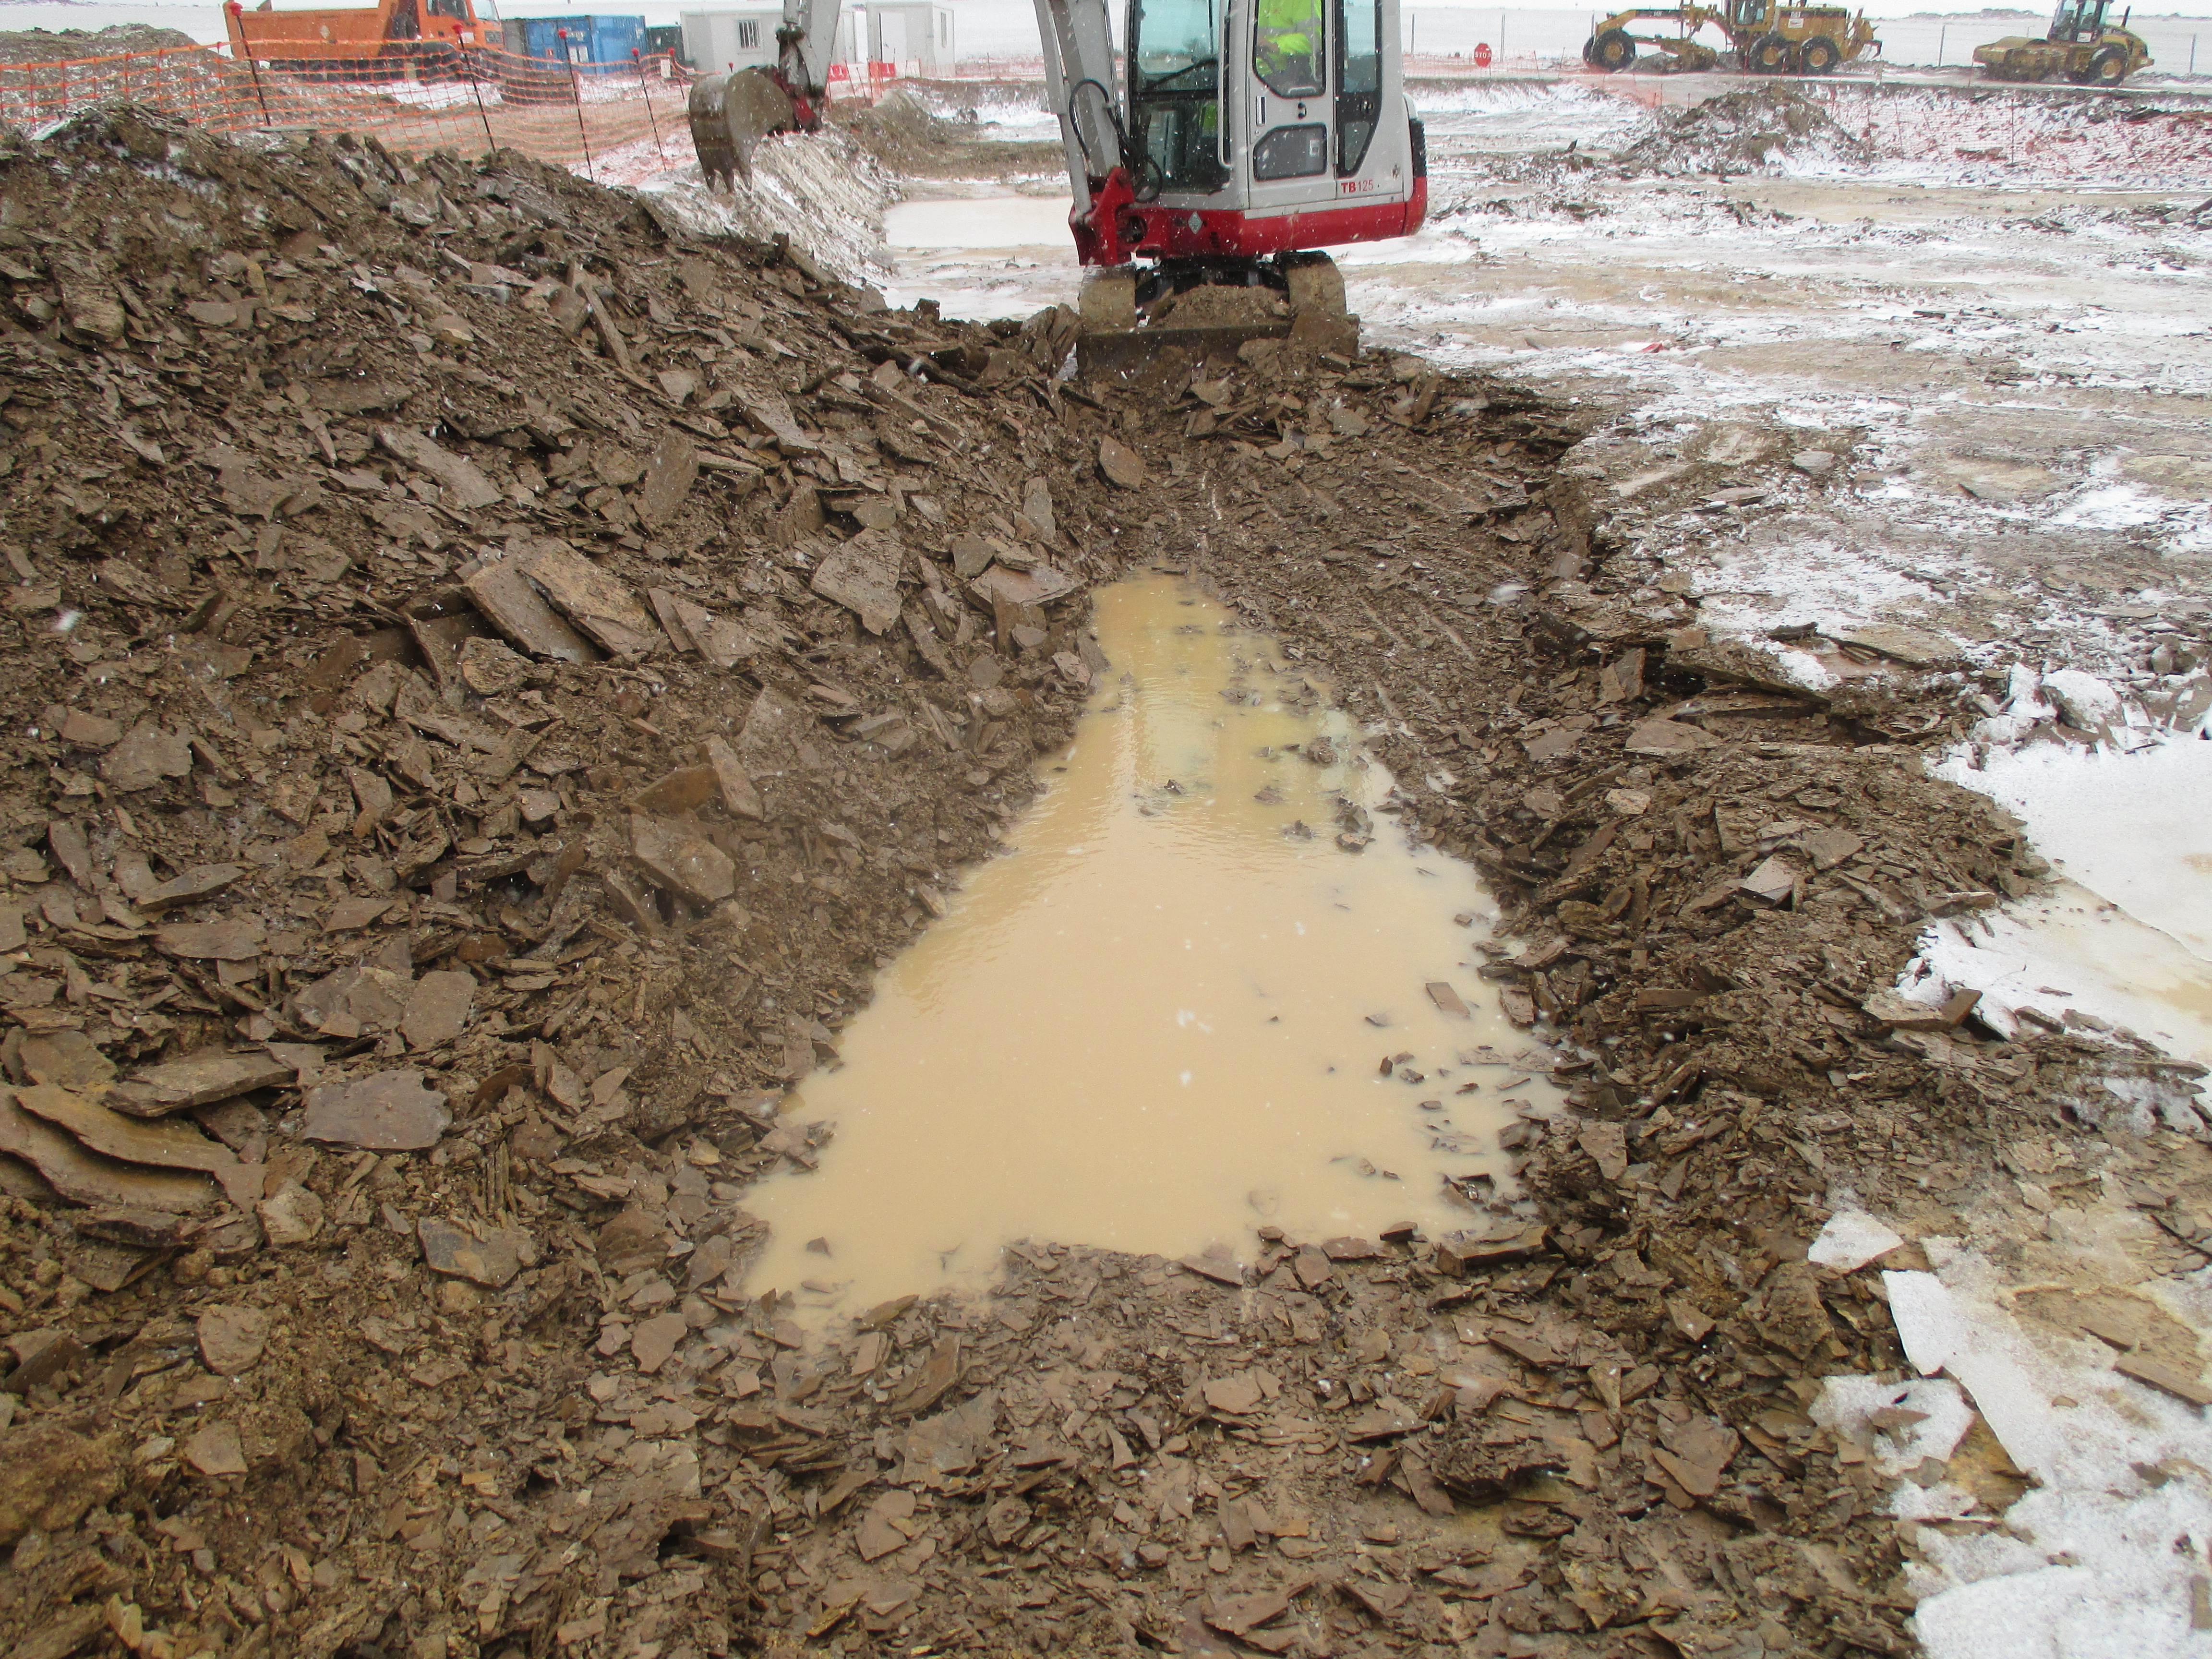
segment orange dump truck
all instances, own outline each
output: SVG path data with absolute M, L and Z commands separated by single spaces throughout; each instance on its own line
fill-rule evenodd
M 234 0 L 223 7 L 233 53 L 282 69 L 303 71 L 356 72 L 410 63 L 422 72 L 460 69 L 464 52 L 498 50 L 502 46 L 501 24 L 494 19 L 479 19 L 471 0 L 382 0 L 374 7 L 319 9 L 247 9 Z

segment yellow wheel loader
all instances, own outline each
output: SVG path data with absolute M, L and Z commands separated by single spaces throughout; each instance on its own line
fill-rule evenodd
M 2153 61 L 2145 41 L 2127 28 L 2131 8 L 2115 26 L 2106 21 L 2110 0 L 2061 0 L 2045 38 L 2006 37 L 1975 48 L 1972 58 L 1994 78 L 2017 81 L 2042 81 L 2058 75 L 2078 85 L 2115 87 Z

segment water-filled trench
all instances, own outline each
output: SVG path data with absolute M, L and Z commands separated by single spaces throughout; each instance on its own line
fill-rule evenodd
M 1465 1224 L 1502 1170 L 1497 1133 L 1521 1109 L 1550 1098 L 1546 1081 L 1513 1063 L 1528 1042 L 1502 1019 L 1474 969 L 1492 908 L 1470 869 L 1431 848 L 1414 848 L 1378 804 L 1390 780 L 1361 750 L 1358 726 L 1272 641 L 1181 580 L 1152 575 L 1101 591 L 1094 625 L 1109 664 L 1069 750 L 1047 763 L 1048 788 L 938 921 L 881 976 L 873 1001 L 842 1035 L 838 1066 L 806 1079 L 785 1103 L 787 1120 L 835 1124 L 817 1170 L 773 1175 L 747 1200 L 772 1231 L 748 1279 L 749 1290 L 796 1292 L 801 1307 L 856 1310 L 897 1295 L 988 1280 L 1005 1244 L 1025 1238 L 1164 1255 L 1248 1257 L 1262 1225 L 1303 1238 L 1370 1237 L 1410 1222 L 1431 1237 Z

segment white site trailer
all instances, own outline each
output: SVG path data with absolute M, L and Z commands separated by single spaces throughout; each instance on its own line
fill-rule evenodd
M 865 76 L 867 64 L 890 64 L 896 76 L 933 78 L 950 72 L 955 57 L 952 8 L 930 0 L 890 0 L 886 3 L 844 5 L 837 21 L 832 63 L 852 66 L 854 78 Z M 753 67 L 773 66 L 778 60 L 776 32 L 785 15 L 780 7 L 679 14 L 684 53 L 694 71 L 702 75 Z
M 774 66 L 778 61 L 777 29 L 783 21 L 783 10 L 779 7 L 714 12 L 684 12 L 678 15 L 684 56 L 695 72 L 702 75 L 748 68 Z
M 869 62 L 891 64 L 900 76 L 934 79 L 951 74 L 955 59 L 952 8 L 930 0 L 891 0 L 880 3 L 869 3 L 856 9 L 866 31 Z

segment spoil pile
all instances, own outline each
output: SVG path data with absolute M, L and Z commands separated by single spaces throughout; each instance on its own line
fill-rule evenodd
M 0 64 L 48 64 L 155 52 L 198 45 L 193 37 L 179 30 L 137 23 L 117 23 L 93 31 L 70 29 L 52 32 L 43 29 L 0 32 Z
M 819 276 L 799 250 L 676 240 L 642 205 L 516 155 L 402 161 L 372 142 L 246 147 L 121 108 L 0 155 L 5 391 L 6 708 L 3 1099 L 8 1437 L 0 1538 L 17 1552 L 0 1619 L 61 1654 L 86 1642 L 111 1591 L 173 1648 L 223 1646 L 287 1603 L 286 1638 L 322 1649 L 423 1613 L 414 1588 L 443 1531 L 372 1518 L 490 1455 L 507 1508 L 591 1360 L 609 1261 L 710 1261 L 708 1182 L 744 1174 L 769 1089 L 810 1069 L 890 951 L 1030 790 L 1030 756 L 1062 737 L 1089 678 L 1073 605 L 1100 544 L 1044 374 L 1066 351 L 1061 322 L 998 333 L 889 313 Z M 389 1559 L 365 1579 L 345 1553 L 365 1545 Z
M 1841 126 L 1820 103 L 1787 86 L 1766 85 L 1723 94 L 1692 106 L 1654 111 L 1652 131 L 1621 149 L 1613 160 L 1623 176 L 1686 177 L 1748 173 L 1784 162 L 1866 166 L 1876 160 L 1876 149 Z

